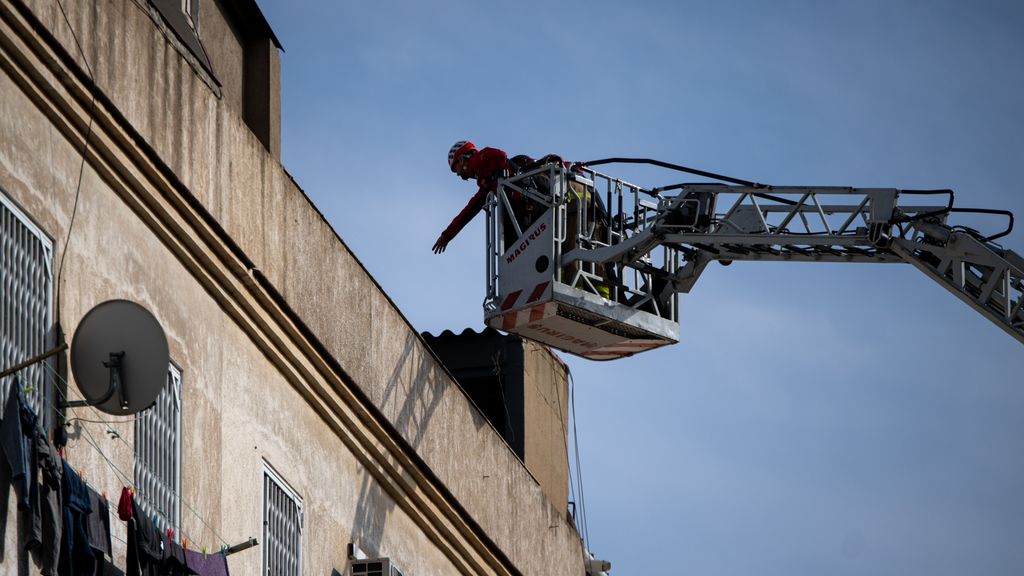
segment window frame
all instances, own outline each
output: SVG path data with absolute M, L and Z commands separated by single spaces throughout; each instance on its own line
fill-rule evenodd
M 270 526 L 268 519 L 269 506 L 271 501 L 267 496 L 271 484 L 281 491 L 282 495 L 293 503 L 296 508 L 298 522 L 295 555 L 297 561 L 296 574 L 302 575 L 303 553 L 304 511 L 302 498 L 298 493 L 265 459 L 262 466 L 261 483 L 262 487 L 261 494 L 262 501 L 261 510 L 262 544 L 261 575 L 269 576 L 269 557 L 272 552 L 273 543 L 269 537 Z M 279 542 L 280 538 L 275 536 L 275 540 Z
M 42 317 L 28 329 L 36 329 L 34 336 L 41 336 L 42 341 L 37 343 L 18 342 L 20 334 L 12 335 L 11 350 L 5 351 L 0 346 L 0 367 L 12 366 L 53 348 L 55 344 L 55 314 L 54 241 L 0 186 L 0 282 L 5 284 L 3 263 L 10 257 L 22 257 L 25 252 L 38 255 L 37 261 L 29 263 L 42 269 L 26 274 L 42 280 L 43 286 L 20 287 L 42 297 L 28 304 L 42 308 Z M 8 399 L 10 386 L 17 380 L 34 387 L 33 392 L 29 394 L 30 404 L 41 420 L 41 426 L 48 431 L 52 424 L 53 410 L 46 408 L 54 406 L 54 388 L 52 374 L 56 371 L 55 357 L 25 368 L 16 375 L 5 378 L 0 384 L 0 410 Z M 26 302 L 12 302 L 17 293 L 4 292 L 0 297 L 0 335 L 9 327 L 14 331 L 25 331 L 24 323 L 13 326 L 16 314 L 7 319 L 5 312 L 18 310 Z M 39 244 L 28 249 L 13 242 L 9 244 L 4 240 L 9 223 L 24 229 L 11 232 L 26 234 Z M 20 249 L 22 254 L 15 252 Z
M 182 492 L 181 478 L 182 460 L 183 370 L 172 361 L 167 369 L 167 386 L 162 390 L 151 408 L 139 413 L 134 425 L 135 439 L 133 447 L 134 464 L 133 477 L 139 502 L 146 510 L 147 514 L 155 514 L 159 531 L 164 533 L 168 527 L 175 531 L 175 540 L 180 541 Z M 151 422 L 155 425 L 161 424 L 171 428 L 171 444 L 169 448 L 160 445 L 159 428 L 140 434 L 140 429 Z M 164 483 L 169 500 L 169 514 L 162 512 L 158 500 L 162 495 L 149 493 L 154 484 Z M 165 417 L 160 421 L 146 419 L 154 416 L 165 398 L 164 394 L 170 394 L 168 406 L 174 410 L 169 423 Z M 141 475 L 143 470 L 152 480 L 147 482 Z M 171 468 L 169 474 L 163 475 L 167 468 Z M 157 460 L 154 467 L 151 460 Z
M 181 9 L 186 21 L 195 32 L 197 35 L 199 32 L 199 16 L 200 0 L 180 0 Z

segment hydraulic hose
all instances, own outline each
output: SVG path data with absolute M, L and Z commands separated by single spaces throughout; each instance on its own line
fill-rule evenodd
M 630 158 L 614 157 L 580 163 L 585 166 L 592 166 L 615 163 L 632 164 L 648 164 L 664 168 L 692 174 L 744 186 L 756 188 L 765 188 L 769 186 L 758 183 L 696 169 L 651 159 L 641 158 Z
M 733 184 L 759 189 L 771 189 L 770 185 L 741 179 L 701 170 L 647 158 L 632 158 L 614 157 L 579 163 L 584 166 L 591 166 L 616 163 L 629 164 L 647 164 L 691 174 Z M 788 205 L 795 205 L 796 202 L 776 196 L 758 192 L 757 197 Z M 683 184 L 659 188 L 658 190 L 681 188 Z

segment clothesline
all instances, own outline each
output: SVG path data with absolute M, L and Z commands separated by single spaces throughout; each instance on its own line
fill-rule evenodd
M 50 399 L 37 394 L 41 406 L 33 406 L 31 385 L 23 387 L 19 378 L 15 377 L 8 388 L 7 404 L 4 408 L 4 448 L 18 479 L 19 510 L 35 517 L 28 522 L 35 527 L 32 538 L 38 543 L 42 537 L 44 550 L 51 550 L 41 559 L 43 570 L 54 569 L 59 555 L 62 564 L 89 566 L 94 562 L 106 562 L 104 555 L 112 555 L 111 538 L 126 545 L 129 574 L 153 565 L 182 567 L 203 566 L 217 574 L 227 574 L 226 558 L 229 547 L 225 544 L 208 559 L 206 548 L 188 550 L 186 538 L 182 547 L 175 542 L 173 529 L 167 529 L 166 541 L 157 526 L 157 515 L 151 523 L 143 510 L 129 495 L 129 488 L 123 488 L 118 517 L 129 522 L 127 541 L 113 536 L 110 526 L 109 499 L 67 461 L 63 452 L 54 447 L 38 417 L 38 408 L 53 407 Z M 80 437 L 96 451 L 125 486 L 134 485 L 125 473 L 108 457 L 87 427 L 79 427 L 85 433 Z M 231 548 L 232 552 L 255 545 L 255 538 Z M 76 538 L 85 538 L 87 552 L 74 542 Z M 197 513 L 197 518 L 218 537 L 216 531 Z M 64 498 L 53 499 L 54 490 L 64 493 Z M 39 470 L 43 471 L 43 486 L 39 485 Z M 106 515 L 92 516 L 91 511 L 101 514 L 106 510 Z M 63 391 L 57 390 L 61 397 L 66 397 Z
M 124 486 L 130 487 L 138 494 L 148 496 L 144 490 L 140 490 L 131 477 L 119 468 L 111 459 L 100 446 L 89 426 L 82 425 L 81 429 L 84 433 L 80 438 L 93 448 Z M 179 490 L 169 490 L 188 510 L 221 544 L 214 549 L 228 548 L 229 544 L 183 496 Z M 61 400 L 66 402 L 71 394 L 72 389 L 68 382 L 48 363 L 42 363 L 48 371 L 61 386 L 53 386 Z M 113 436 L 129 449 L 132 455 L 133 465 L 137 463 L 134 446 L 126 441 L 119 432 Z M 186 541 L 197 542 L 183 527 L 177 526 Z M 43 395 L 42 400 L 48 405 L 51 410 L 56 410 L 51 401 Z M 100 416 L 104 416 L 95 408 L 90 406 L 85 408 Z M 123 420 L 125 424 L 134 422 L 135 418 Z M 76 414 L 83 407 L 71 407 Z M 79 423 L 88 421 L 83 419 L 78 419 Z M 205 551 L 206 546 L 199 547 Z

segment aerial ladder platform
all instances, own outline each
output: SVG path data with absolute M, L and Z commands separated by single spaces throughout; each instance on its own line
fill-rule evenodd
M 956 208 L 952 190 L 904 190 L 888 188 L 769 186 L 655 161 L 616 158 L 569 166 L 552 162 L 501 180 L 487 205 L 487 295 L 484 302 L 486 324 L 588 359 L 608 361 L 679 342 L 678 294 L 688 293 L 710 262 L 767 261 L 877 263 L 909 263 L 1016 339 L 1024 344 L 1024 258 L 995 242 L 1012 231 L 1013 215 L 1008 211 Z M 648 189 L 596 171 L 593 166 L 615 162 L 643 162 L 717 179 L 722 183 L 686 183 Z M 1006 229 L 988 236 L 950 221 L 963 213 L 994 215 L 1008 219 Z

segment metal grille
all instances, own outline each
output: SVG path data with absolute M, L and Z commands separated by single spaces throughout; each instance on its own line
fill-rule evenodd
M 137 500 L 147 515 L 155 516 L 155 521 L 161 532 L 173 527 L 177 539 L 180 528 L 181 440 L 181 371 L 172 365 L 168 368 L 167 385 L 157 398 L 153 407 L 140 413 L 135 423 L 135 463 L 134 472 L 137 491 Z
M 301 568 L 302 503 L 298 497 L 273 470 L 265 466 L 264 471 L 263 514 L 263 575 L 268 576 L 299 576 Z
M 53 250 L 52 241 L 21 212 L 4 194 L 0 193 L 0 369 L 17 364 L 49 349 L 53 344 L 53 300 L 52 296 L 53 268 L 52 262 Z M 27 390 L 29 401 L 38 414 L 44 414 L 43 403 L 49 399 L 47 368 L 41 362 L 22 370 L 18 375 Z M 5 406 L 13 376 L 0 383 L 0 406 Z

